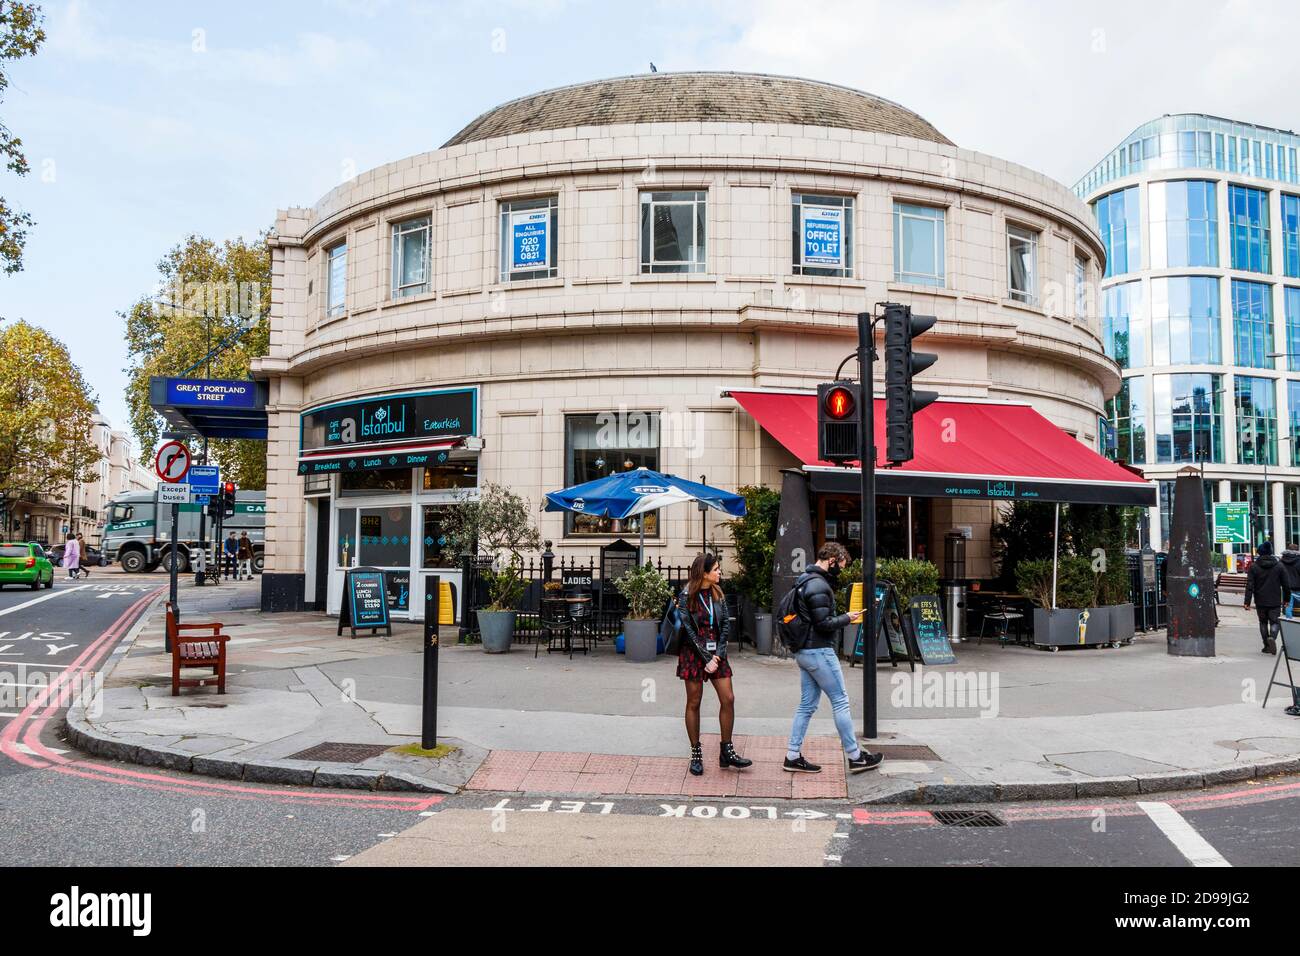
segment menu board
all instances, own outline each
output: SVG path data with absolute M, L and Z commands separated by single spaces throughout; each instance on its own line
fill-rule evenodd
M 408 568 L 401 570 L 389 570 L 384 572 L 386 596 L 388 608 L 393 611 L 408 612 L 410 605 L 410 572 Z
M 877 659 L 893 660 L 911 660 L 905 635 L 903 631 L 903 623 L 898 611 L 897 603 L 888 584 L 877 584 L 875 589 L 877 620 Z M 859 623 L 853 655 L 853 660 L 861 660 L 863 652 L 864 623 Z
M 926 664 L 944 664 L 955 663 L 956 659 L 947 634 L 939 598 L 933 595 L 922 595 L 911 598 L 910 615 L 915 642 L 922 661 Z
M 352 638 L 356 636 L 357 629 L 371 629 L 372 633 L 379 628 L 384 628 L 391 637 L 391 626 L 385 572 L 377 568 L 363 567 L 349 570 L 345 576 L 343 593 L 340 605 L 338 632 L 340 636 L 345 625 L 350 629 Z

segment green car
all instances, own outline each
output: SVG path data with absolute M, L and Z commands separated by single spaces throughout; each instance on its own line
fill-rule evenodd
M 0 547 L 0 588 L 7 584 L 24 584 L 35 590 L 41 587 L 51 588 L 53 584 L 53 566 L 41 546 L 27 543 L 2 543 Z

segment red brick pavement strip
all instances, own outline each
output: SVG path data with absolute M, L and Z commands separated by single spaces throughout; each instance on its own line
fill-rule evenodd
M 846 797 L 845 767 L 838 739 L 831 737 L 808 738 L 802 751 L 809 761 L 823 765 L 822 774 L 786 774 L 781 768 L 786 746 L 785 737 L 735 737 L 736 751 L 754 760 L 754 766 L 743 771 L 718 767 L 718 735 L 703 735 L 701 741 L 705 765 L 705 775 L 696 778 L 688 773 L 689 758 L 554 752 L 492 751 L 467 784 L 469 790 L 664 796 L 725 797 L 737 796 L 804 799 Z

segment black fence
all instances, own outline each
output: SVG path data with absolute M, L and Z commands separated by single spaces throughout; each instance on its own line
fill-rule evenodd
M 526 588 L 516 607 L 515 640 L 527 642 L 545 638 L 541 615 L 541 601 L 548 593 L 567 597 L 588 596 L 590 612 L 586 625 L 589 634 L 598 641 L 612 641 L 622 630 L 622 622 L 628 610 L 628 603 L 615 586 L 614 579 L 602 579 L 598 563 L 594 559 L 556 558 L 548 552 L 540 557 L 529 557 L 520 570 Z M 462 612 L 465 633 L 473 638 L 478 634 L 477 612 L 489 604 L 488 583 L 482 572 L 491 568 L 491 559 L 465 557 L 462 566 L 464 584 Z M 649 562 L 669 581 L 675 593 L 686 584 L 689 573 L 689 566 L 664 564 L 661 559 Z M 552 582 L 552 589 L 548 591 L 546 583 Z

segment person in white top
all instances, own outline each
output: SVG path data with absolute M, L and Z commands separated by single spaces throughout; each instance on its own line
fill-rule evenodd
M 69 532 L 65 545 L 63 565 L 68 572 L 69 579 L 77 579 L 80 566 L 80 548 L 75 534 Z

